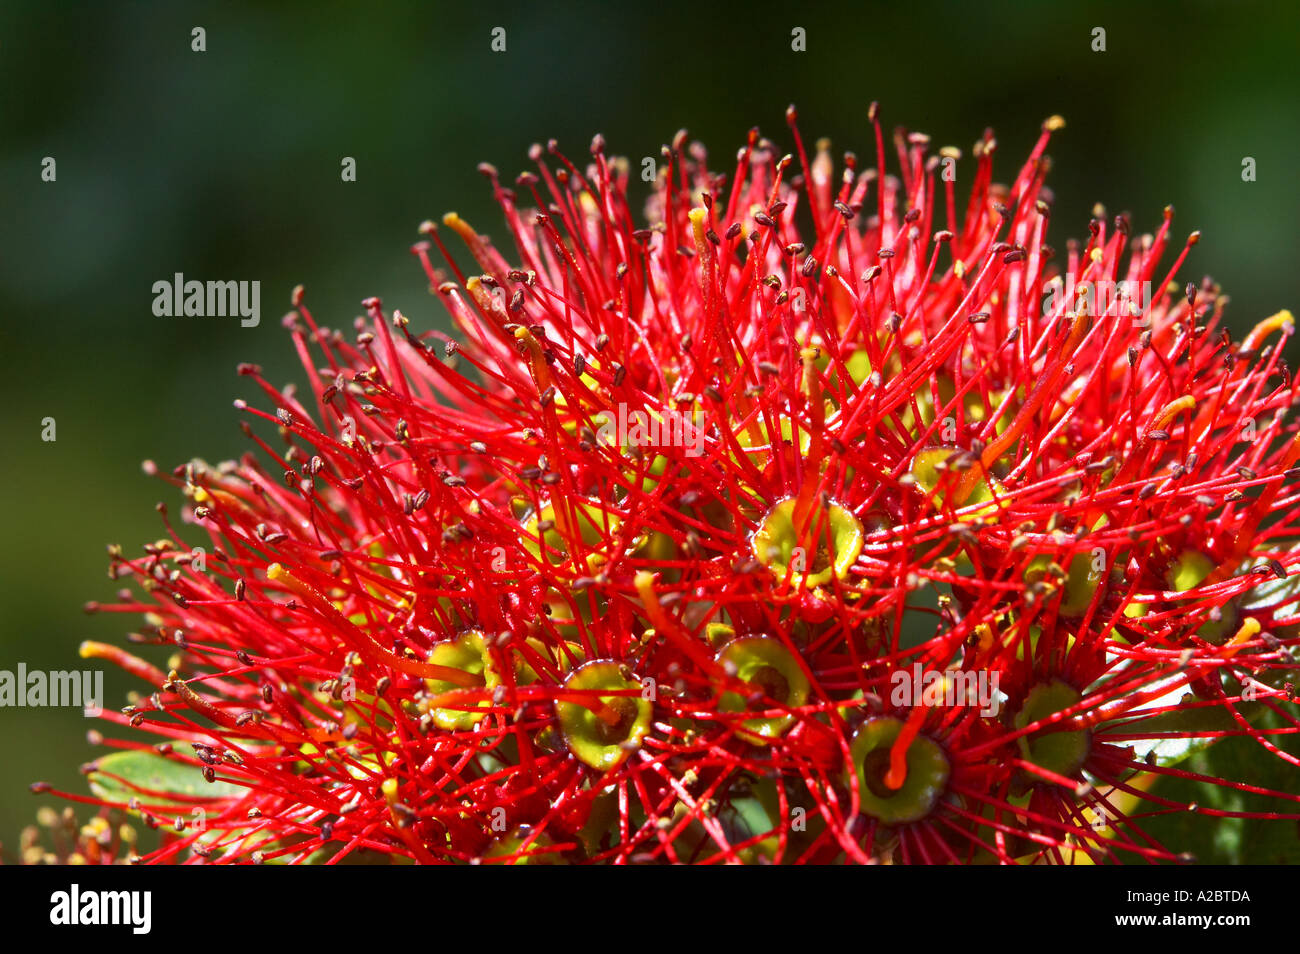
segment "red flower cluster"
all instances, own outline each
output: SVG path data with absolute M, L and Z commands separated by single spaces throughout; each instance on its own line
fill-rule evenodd
M 1293 818 L 1297 796 L 1175 767 L 1194 742 L 1242 734 L 1293 763 L 1272 738 L 1297 729 L 1289 682 L 1300 597 L 1287 575 L 1300 559 L 1294 476 L 1300 433 L 1285 417 L 1298 394 L 1271 334 L 1294 331 L 1285 311 L 1232 344 L 1214 284 L 1173 285 L 1195 233 L 1165 270 L 1172 209 L 1152 236 L 1096 212 L 1086 242 L 1049 248 L 1048 136 L 1064 123 L 1053 117 L 1010 187 L 993 183 L 993 135 L 976 142 L 970 199 L 958 207 L 956 149 L 930 154 L 928 136 L 896 132 L 897 176 L 885 173 L 886 146 L 873 105 L 874 169 L 848 154 L 838 175 L 824 142 L 809 162 L 790 111 L 797 160 L 752 131 L 730 176 L 708 170 L 704 149 L 681 134 L 665 150 L 643 228 L 629 208 L 628 165 L 595 140 L 584 169 L 548 144 L 509 189 L 484 165 L 515 245 L 507 254 L 453 213 L 414 249 L 455 330 L 421 332 L 372 297 L 352 336 L 317 324 L 297 292 L 287 323 L 310 390 L 276 389 L 248 365 L 271 410 L 240 403 L 263 455 L 213 467 L 194 461 L 167 478 L 186 493 L 185 520 L 209 535 L 199 551 L 173 531 L 135 558 L 113 550 L 114 571 L 144 591 L 99 609 L 145 615 L 133 641 L 173 646 L 170 674 L 119 648 L 88 643 L 82 654 L 118 663 L 150 685 L 150 694 L 107 720 L 163 739 L 152 747 L 131 733 L 89 769 L 96 804 L 133 810 L 165 835 L 145 860 L 330 862 L 379 857 L 423 862 L 1058 862 L 1176 859 L 1142 830 L 1142 815 L 1184 808 L 1147 791 L 1164 774 L 1272 797 L 1270 817 Z M 468 248 L 468 276 L 442 242 L 450 231 Z

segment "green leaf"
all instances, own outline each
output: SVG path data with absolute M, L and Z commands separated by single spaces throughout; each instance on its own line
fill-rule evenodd
M 1239 726 L 1225 710 L 1216 706 L 1184 707 L 1114 726 L 1115 730 L 1126 735 L 1133 735 L 1181 732 L 1209 732 L 1238 730 Z M 1132 741 L 1117 741 L 1116 744 L 1131 746 L 1137 759 L 1143 759 L 1153 751 L 1161 766 L 1171 766 L 1212 745 L 1219 736 L 1192 736 L 1183 738 L 1174 737 L 1139 739 Z M 1185 691 L 1182 687 L 1153 704 L 1153 708 L 1175 704 Z M 1259 708 L 1258 704 L 1245 703 L 1238 707 L 1247 717 Z M 1104 734 L 1099 736 L 1099 741 L 1108 741 Z
M 1290 575 L 1283 579 L 1271 578 L 1257 585 L 1245 594 L 1243 608 L 1248 611 L 1252 610 L 1274 608 L 1273 616 L 1277 618 L 1289 618 L 1300 614 L 1300 575 Z
M 1142 829 L 1175 851 L 1190 851 L 1200 864 L 1300 864 L 1300 833 L 1294 820 L 1253 818 L 1225 818 L 1180 811 L 1137 820 Z M 1180 767 L 1204 775 L 1242 782 L 1278 791 L 1300 794 L 1300 775 L 1293 766 L 1271 754 L 1248 737 L 1226 738 L 1194 754 Z M 1183 803 L 1196 802 L 1202 807 L 1231 811 L 1279 811 L 1278 803 L 1271 798 L 1186 779 L 1163 777 L 1154 785 L 1153 794 Z M 1261 727 L 1277 727 L 1282 721 L 1271 711 L 1258 721 Z M 1271 738 L 1293 753 L 1297 747 L 1293 736 Z M 1160 806 L 1147 802 L 1141 810 L 1162 811 Z
M 187 808 L 201 801 L 242 795 L 247 790 L 227 782 L 206 782 L 200 768 L 164 757 L 151 751 L 132 750 L 114 753 L 98 760 L 96 770 L 89 775 L 90 789 L 99 797 L 107 801 L 126 803 L 135 798 L 140 805 L 155 807 L 173 806 Z

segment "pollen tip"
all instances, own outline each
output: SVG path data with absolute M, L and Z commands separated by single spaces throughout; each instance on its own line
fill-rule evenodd
M 457 233 L 462 240 L 471 245 L 479 240 L 478 235 L 470 225 L 455 212 L 451 211 L 443 215 L 443 223 Z
M 1261 626 L 1258 620 L 1254 617 L 1247 617 L 1242 624 L 1236 633 L 1230 641 L 1230 645 L 1238 645 L 1249 641 L 1261 632 Z

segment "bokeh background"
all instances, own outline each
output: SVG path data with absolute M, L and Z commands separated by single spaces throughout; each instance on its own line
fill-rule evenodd
M 1292 2 L 1090 3 L 849 3 L 823 9 L 793 4 L 675 2 L 500 6 L 485 2 L 255 4 L 146 2 L 100 5 L 4 0 L 0 15 L 0 669 L 75 669 L 81 639 L 117 639 L 132 623 L 127 617 L 82 614 L 85 600 L 111 598 L 104 544 L 133 548 L 162 534 L 154 503 L 180 504 L 171 488 L 140 473 L 145 457 L 169 467 L 199 455 L 214 463 L 246 450 L 231 400 L 254 395 L 233 370 L 241 359 L 263 364 L 273 382 L 298 379 L 280 319 L 298 282 L 321 322 L 348 323 L 372 293 L 422 326 L 443 320 L 408 249 L 420 221 L 454 208 L 483 231 L 502 236 L 476 163 L 487 159 L 513 179 L 531 143 L 552 137 L 577 158 L 597 131 L 628 157 L 652 156 L 683 125 L 728 162 L 752 125 L 788 145 L 783 109 L 797 102 L 803 135 L 868 154 L 867 103 L 879 99 L 886 128 L 900 123 L 965 150 L 958 180 L 971 166 L 968 149 L 987 125 L 998 131 L 1001 178 L 1009 180 L 1048 114 L 1064 114 L 1069 126 L 1054 139 L 1052 244 L 1084 234 L 1093 203 L 1132 213 L 1135 231 L 1154 230 L 1167 203 L 1177 206 L 1176 232 L 1203 231 L 1183 279 L 1212 274 L 1231 294 L 1230 321 L 1238 332 L 1282 307 L 1299 307 L 1300 13 Z M 0 708 L 0 841 L 10 848 L 40 803 L 27 789 L 37 778 L 80 791 L 79 764 L 95 755 L 77 711 Z M 151 284 L 178 271 L 195 278 L 262 281 L 262 325 L 247 330 L 232 319 L 167 319 L 153 316 Z M 1152 823 L 1205 860 L 1288 860 L 1297 848 L 1295 823 L 1216 823 L 1184 814 Z M 1252 782 L 1300 792 L 1300 772 L 1256 755 L 1247 742 L 1214 755 Z M 126 684 L 108 672 L 109 705 L 123 705 Z M 342 157 L 356 158 L 357 182 L 340 181 Z M 40 181 L 44 156 L 57 159 L 57 182 Z M 207 52 L 191 52 L 191 29 L 205 28 Z M 57 419 L 57 442 L 41 441 L 41 420 Z M 807 52 L 791 51 L 792 28 L 807 30 Z M 506 28 L 506 52 L 490 50 L 492 28 Z M 1257 159 L 1257 181 L 1241 181 L 1244 156 Z M 1093 28 L 1107 29 L 1105 53 L 1091 50 Z

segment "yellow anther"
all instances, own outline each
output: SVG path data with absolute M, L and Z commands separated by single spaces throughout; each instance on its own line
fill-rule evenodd
M 1147 431 L 1163 429 L 1180 413 L 1194 409 L 1196 404 L 1194 397 L 1190 395 L 1185 395 L 1165 405 L 1155 419 L 1152 427 Z
M 1286 335 L 1292 334 L 1294 330 L 1294 318 L 1289 310 L 1284 309 L 1257 324 L 1248 334 L 1242 345 L 1242 351 L 1252 351 L 1258 348 L 1267 337 L 1273 333 L 1280 330 Z
M 478 240 L 478 236 L 474 229 L 454 211 L 445 213 L 443 219 L 443 223 L 454 231 L 468 244 Z
M 705 208 L 700 207 L 691 209 L 688 214 L 691 224 L 697 248 L 702 248 L 705 238 L 707 219 L 708 214 Z
M 1246 643 L 1258 635 L 1261 630 L 1261 625 L 1255 617 L 1247 617 L 1236 633 L 1228 642 L 1225 647 L 1229 650 L 1225 655 L 1232 655 Z

